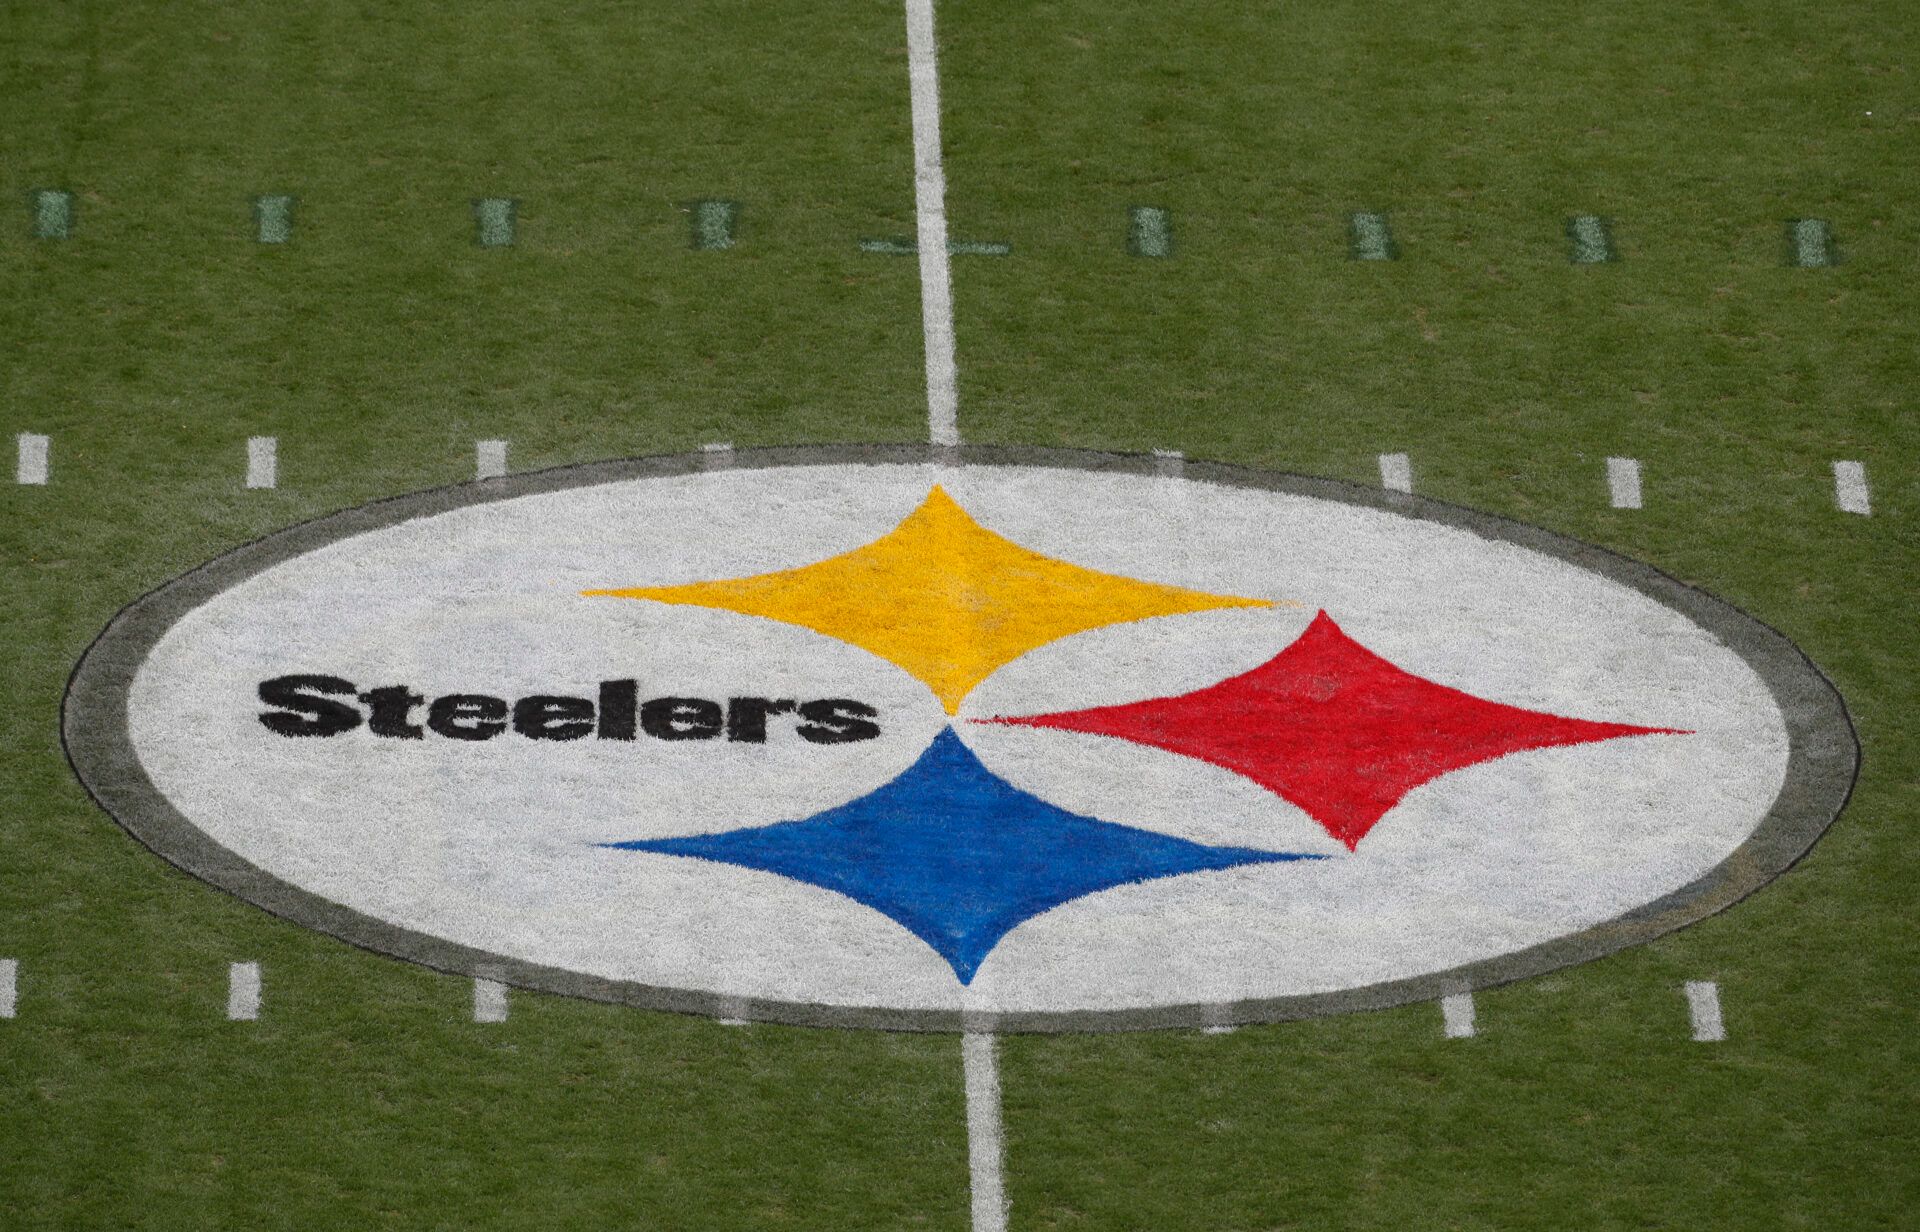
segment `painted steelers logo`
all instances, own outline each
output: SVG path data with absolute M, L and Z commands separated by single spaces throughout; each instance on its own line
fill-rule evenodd
M 83 780 L 115 817 L 166 858 L 261 905 L 351 941 L 440 967 L 573 994 L 745 1018 L 907 1028 L 1098 1029 L 1277 1019 L 1430 997 L 1550 969 L 1667 932 L 1751 893 L 1806 849 L 1843 804 L 1858 754 L 1838 695 L 1778 633 L 1650 569 L 1534 529 L 1403 496 L 1226 469 L 1166 477 L 1112 456 L 968 451 L 963 464 L 930 465 L 906 450 L 783 451 L 717 471 L 682 458 L 571 468 L 389 501 L 284 532 L 193 572 L 123 612 L 77 670 L 65 713 L 68 746 Z
M 1067 812 L 991 773 L 950 728 L 899 778 L 867 796 L 805 820 L 712 835 L 619 843 L 622 849 L 698 857 L 772 872 L 836 890 L 893 918 L 941 954 L 964 985 L 1001 938 L 1022 922 L 1084 895 L 1158 877 L 1321 856 L 1201 844 Z M 1112 737 L 1189 756 L 1243 775 L 1304 811 L 1351 850 L 1406 792 L 1442 774 L 1513 752 L 1660 730 L 1572 720 L 1483 701 L 1397 670 L 1349 639 L 1323 611 L 1290 646 L 1249 672 L 1186 694 L 1068 712 L 971 720 Z M 702 606 L 792 623 L 867 649 L 926 683 L 951 716 L 972 689 L 1008 663 L 1057 639 L 1108 625 L 1237 607 L 1273 607 L 1273 600 L 1220 596 L 1100 573 L 1020 547 L 980 525 L 936 485 L 919 507 L 875 543 L 813 565 L 734 581 L 587 593 Z

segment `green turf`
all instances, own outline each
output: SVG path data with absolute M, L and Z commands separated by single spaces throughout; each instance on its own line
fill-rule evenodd
M 1920 19 L 1899 3 L 1255 5 L 1069 1 L 940 9 L 952 236 L 1013 245 L 1008 258 L 954 260 L 963 434 L 970 441 L 1155 448 L 1376 483 L 1375 454 L 1408 451 L 1419 489 L 1611 545 L 1709 588 L 1789 633 L 1837 679 L 1858 719 L 1867 761 L 1856 803 L 1805 864 L 1746 905 L 1652 946 L 1480 997 L 1481 1038 L 1445 1042 L 1433 1006 L 1233 1033 L 1011 1040 L 1003 1050 L 1014 1227 L 1255 1232 L 1280 1228 L 1903 1228 L 1913 1220 L 1920 946 L 1909 920 L 1920 778 L 1909 593 L 1919 560 L 1920 438 L 1906 408 L 1920 362 L 1920 148 Z M 467 1022 L 467 987 L 277 922 L 165 868 L 86 802 L 57 749 L 58 694 L 73 660 L 119 605 L 232 544 L 329 509 L 471 476 L 475 437 L 511 439 L 514 469 L 700 445 L 924 439 L 916 261 L 857 249 L 860 238 L 914 233 L 904 34 L 896 6 L 320 3 L 281 12 L 217 4 L 0 4 L 0 430 L 53 436 L 51 486 L 0 485 L 0 955 L 22 960 L 20 1018 L 0 1024 L 0 1226 L 11 1228 L 964 1228 L 965 1130 L 955 1040 L 744 1028 L 518 994 L 508 1024 Z M 1721 980 L 1730 1041 L 1690 1043 L 1680 982 Z M 1791 269 L 1783 227 L 1804 216 L 1830 220 L 1844 264 Z M 221 1019 L 226 963 L 263 963 L 266 1013 L 253 1025 Z M 1875 489 L 1872 519 L 1835 511 L 1828 464 L 1863 459 Z M 1349 214 L 1387 212 L 1400 259 L 1349 260 Z M 1607 217 L 1620 261 L 1570 263 L 1567 218 Z M 1606 455 L 1643 459 L 1647 509 L 1606 508 Z M 1129 255 L 1129 206 L 1170 210 L 1171 257 Z M 246 437 L 280 436 L 280 490 L 242 490 Z M 518 199 L 514 245 L 476 245 L 473 200 Z M 732 248 L 695 247 L 696 202 L 739 201 Z M 30 190 L 74 192 L 69 237 L 35 239 Z M 255 197 L 297 197 L 288 243 L 258 243 Z

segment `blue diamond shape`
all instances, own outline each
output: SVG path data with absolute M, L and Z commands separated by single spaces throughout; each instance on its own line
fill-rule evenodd
M 839 892 L 896 920 L 940 954 L 966 985 L 998 941 L 1022 922 L 1068 901 L 1116 886 L 1184 873 L 1322 857 L 1208 845 L 1065 812 L 991 773 L 950 729 L 945 729 L 910 768 L 874 793 L 803 820 L 705 835 L 604 844 L 615 848 L 706 859 L 778 874 Z

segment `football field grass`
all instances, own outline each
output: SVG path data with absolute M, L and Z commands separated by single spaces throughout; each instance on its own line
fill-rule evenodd
M 1900 3 L 1255 5 L 954 1 L 938 11 L 948 219 L 954 241 L 1011 248 L 952 257 L 961 436 L 967 443 L 1154 450 L 1378 485 L 1381 453 L 1407 454 L 1416 490 L 1614 548 L 1714 593 L 1788 634 L 1840 687 L 1861 735 L 1863 772 L 1850 806 L 1802 864 L 1746 903 L 1664 940 L 1478 996 L 1479 1035 L 1445 1039 L 1433 1004 L 1232 1031 L 1005 1038 L 1000 1047 L 1012 1229 L 1908 1228 L 1920 1193 L 1910 1130 L 1920 1119 L 1920 933 L 1912 921 L 1920 784 L 1911 582 L 1920 563 L 1920 435 L 1911 415 L 1920 363 L 1920 17 Z M 476 440 L 507 440 L 510 469 L 733 445 L 926 441 L 918 263 L 859 244 L 916 230 L 905 29 L 897 5 L 356 5 L 320 0 L 295 12 L 221 4 L 0 4 L 0 212 L 0 439 L 48 437 L 48 482 L 0 485 L 0 956 L 19 961 L 18 1016 L 0 1023 L 0 1225 L 9 1228 L 966 1229 L 967 1125 L 958 1039 L 715 1022 L 520 992 L 505 1023 L 472 1022 L 470 982 L 361 952 L 232 899 L 164 865 L 91 804 L 61 755 L 59 705 L 73 662 L 122 605 L 222 551 L 307 517 L 474 476 Z M 1693 1042 L 1682 984 L 1718 981 L 1729 1038 Z M 228 963 L 262 964 L 260 1020 L 225 1020 Z M 1640 460 L 1644 508 L 1609 507 L 1607 458 Z M 1864 463 L 1872 515 L 1836 508 L 1833 461 Z M 1574 262 L 1570 219 L 1605 218 L 1615 260 Z M 1791 225 L 1826 222 L 1837 264 L 1803 267 Z M 277 438 L 277 485 L 244 487 L 249 437 Z M 293 197 L 286 243 L 260 243 L 258 197 Z M 1395 260 L 1354 260 L 1376 236 L 1383 215 Z M 1131 210 L 1168 224 L 1128 247 Z

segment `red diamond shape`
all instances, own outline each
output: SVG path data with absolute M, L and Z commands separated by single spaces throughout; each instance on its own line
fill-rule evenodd
M 1304 810 L 1351 849 L 1412 789 L 1450 772 L 1524 750 L 1602 741 L 1627 736 L 1686 732 L 1567 718 L 1488 701 L 1405 672 L 1351 639 L 1322 610 L 1301 636 L 1272 659 L 1249 672 L 1187 694 L 1085 710 L 979 721 L 1109 735 L 1182 754 L 1238 772 Z

